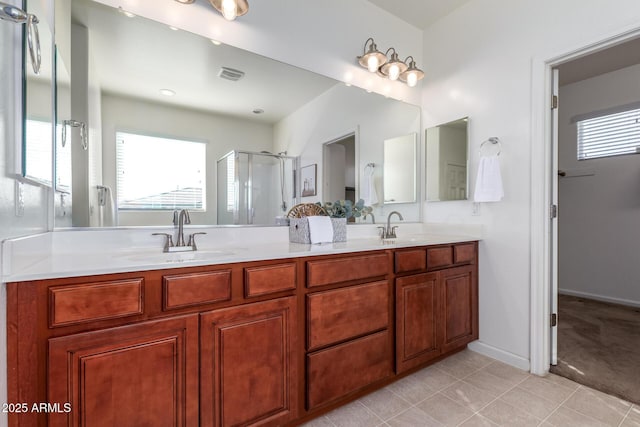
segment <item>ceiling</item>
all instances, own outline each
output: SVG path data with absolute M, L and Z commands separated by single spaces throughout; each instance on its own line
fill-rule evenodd
M 89 0 L 73 0 L 72 20 L 89 28 L 93 59 L 101 88 L 105 93 L 113 93 L 156 103 L 163 103 L 268 123 L 275 123 L 337 84 L 335 80 L 227 45 L 215 45 L 208 39 L 188 32 L 171 30 L 168 26 L 140 17 L 129 18 L 115 9 Z M 244 71 L 244 77 L 238 81 L 228 81 L 217 76 L 222 66 Z M 169 89 L 175 91 L 175 96 L 167 97 L 160 94 L 160 89 Z M 254 109 L 265 110 L 261 115 L 253 114 Z
M 461 6 L 472 0 L 371 0 L 367 0 L 372 3 L 419 29 L 424 29 Z

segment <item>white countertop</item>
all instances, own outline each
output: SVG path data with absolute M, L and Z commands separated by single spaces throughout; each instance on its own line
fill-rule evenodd
M 2 282 L 11 282 L 91 275 L 197 266 L 276 259 L 390 249 L 405 247 L 444 244 L 480 240 L 479 230 L 460 229 L 436 230 L 426 228 L 421 224 L 412 227 L 407 224 L 399 238 L 383 241 L 375 236 L 375 228 L 349 229 L 348 241 L 316 245 L 288 243 L 288 229 L 281 227 L 262 228 L 208 229 L 199 246 L 199 250 L 194 252 L 163 253 L 159 238 L 149 238 L 150 230 L 122 231 L 124 230 L 73 232 L 55 232 L 4 241 L 2 249 Z M 187 234 L 196 230 L 186 230 Z M 448 234 L 438 232 L 448 230 Z

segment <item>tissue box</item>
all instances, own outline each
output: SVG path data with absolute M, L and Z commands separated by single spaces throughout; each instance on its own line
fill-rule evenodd
M 311 243 L 310 239 L 309 224 L 306 216 L 302 218 L 290 218 L 289 229 L 289 234 L 290 242 L 295 243 L 304 243 L 309 244 Z M 346 241 L 346 218 L 331 218 L 333 229 L 333 242 L 339 242 Z

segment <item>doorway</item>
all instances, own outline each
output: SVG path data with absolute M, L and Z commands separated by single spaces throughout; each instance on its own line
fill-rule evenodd
M 355 132 L 323 144 L 323 192 L 322 197 L 325 202 L 334 202 L 338 200 L 349 200 L 353 203 L 357 201 L 356 187 L 357 189 L 356 176 L 356 135 Z
M 640 147 L 640 89 L 637 84 L 640 79 L 640 60 L 632 52 L 640 50 L 640 38 L 632 38 L 593 53 L 557 64 L 559 79 L 558 101 L 552 129 L 552 199 L 558 206 L 557 220 L 552 219 L 551 265 L 552 283 L 557 279 L 557 287 L 551 289 L 550 302 L 552 309 L 557 301 L 557 364 L 554 358 L 553 330 L 551 334 L 551 372 L 636 403 L 640 403 L 640 388 L 637 384 L 635 371 L 640 364 L 640 275 L 636 267 L 640 250 L 640 182 L 636 144 Z M 638 110 L 636 117 L 632 112 Z

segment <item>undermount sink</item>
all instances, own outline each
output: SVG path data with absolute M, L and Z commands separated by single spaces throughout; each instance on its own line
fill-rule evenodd
M 228 250 L 199 250 L 197 251 L 177 252 L 167 253 L 163 252 L 151 253 L 132 253 L 117 255 L 115 256 L 116 258 L 125 259 L 129 261 L 138 262 L 165 263 L 193 262 L 198 261 L 204 261 L 217 258 L 230 256 L 235 254 L 235 252 Z

